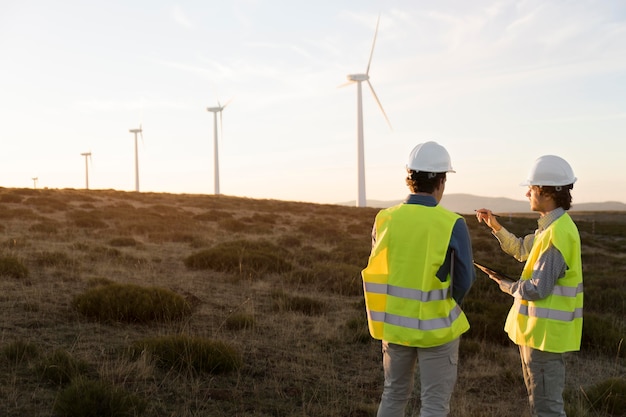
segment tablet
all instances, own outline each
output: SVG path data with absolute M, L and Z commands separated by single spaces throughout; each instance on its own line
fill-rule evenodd
M 489 275 L 493 275 L 497 277 L 499 279 L 505 279 L 511 281 L 515 281 L 517 280 L 507 275 L 492 268 L 483 265 L 476 262 L 473 262 L 475 266 L 481 270 L 486 274 Z

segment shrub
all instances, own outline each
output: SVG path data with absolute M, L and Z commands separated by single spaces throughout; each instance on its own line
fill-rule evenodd
M 277 239 L 277 241 L 281 246 L 293 248 L 295 247 L 299 247 L 303 244 L 300 238 L 292 235 L 283 235 Z
M 125 416 L 132 417 L 138 417 L 144 413 L 147 405 L 146 401 L 137 396 L 103 381 L 94 381 L 81 378 L 75 380 L 65 389 L 58 394 L 54 407 L 55 413 L 65 417 L 121 417 Z
M 204 221 L 214 221 L 216 222 L 222 219 L 233 218 L 233 213 L 222 210 L 211 210 L 206 212 L 195 215 L 194 218 L 195 220 Z
M 301 296 L 291 296 L 281 291 L 278 291 L 272 294 L 273 302 L 273 310 L 281 312 L 289 311 L 292 312 L 298 312 L 310 316 L 323 314 L 327 307 L 325 303 L 319 300 Z
M 108 228 L 107 224 L 102 220 L 100 218 L 96 212 L 92 211 L 87 211 L 80 210 L 76 211 L 70 212 L 69 211 L 68 216 L 73 223 L 77 226 L 83 228 L 93 229 Z
M 618 288 L 598 288 L 591 285 L 585 288 L 585 310 L 590 311 L 607 313 L 611 313 L 618 317 L 622 317 L 626 316 L 626 290 Z
M 129 350 L 132 357 L 136 359 L 144 352 L 150 353 L 155 359 L 158 366 L 165 369 L 174 369 L 178 371 L 189 371 L 216 374 L 229 372 L 240 368 L 243 362 L 241 355 L 235 348 L 222 342 L 198 337 L 192 337 L 184 335 L 173 335 L 144 339 L 133 343 Z
M 247 224 L 238 219 L 232 218 L 226 217 L 228 218 L 223 218 L 217 221 L 219 227 L 227 231 L 232 232 L 242 232 L 246 231 L 249 227 Z
M 37 254 L 34 258 L 35 262 L 38 266 L 52 267 L 54 266 L 63 267 L 68 267 L 73 266 L 74 262 L 66 253 L 62 252 L 46 252 L 48 251 Z
M 100 320 L 107 321 L 136 322 L 143 323 L 153 321 L 166 321 L 183 319 L 191 314 L 191 307 L 183 297 L 169 290 L 156 287 L 145 287 L 129 284 L 119 284 L 115 283 L 90 289 L 82 294 L 75 296 L 72 302 L 73 307 L 83 315 Z
M 43 379 L 52 383 L 64 385 L 79 376 L 88 374 L 90 371 L 90 365 L 86 362 L 75 358 L 66 351 L 61 349 L 57 349 L 39 363 L 37 368 Z
M 361 275 L 362 268 L 357 265 L 342 263 L 318 263 L 311 268 L 311 273 L 315 282 L 320 290 L 327 291 L 337 295 L 356 296 L 363 294 L 363 287 Z
M 29 231 L 37 233 L 49 234 L 49 235 L 58 233 L 58 223 L 50 221 L 44 221 L 46 222 L 41 222 L 33 224 L 29 227 Z
M 337 220 L 329 217 L 325 217 L 305 221 L 298 226 L 298 231 L 306 235 L 311 239 L 328 242 L 336 242 L 340 240 L 344 237 L 344 233 Z
M 226 319 L 224 323 L 224 327 L 228 329 L 233 330 L 249 329 L 253 328 L 255 324 L 255 320 L 253 316 L 249 314 L 243 313 L 237 313 L 231 315 Z
M 123 247 L 136 246 L 137 242 L 134 238 L 130 237 L 119 237 L 109 240 L 109 245 L 112 246 L 119 247 Z
M 244 240 L 225 242 L 214 247 L 188 256 L 184 261 L 185 266 L 190 269 L 198 270 L 205 269 L 234 273 L 240 273 L 244 274 L 274 272 L 279 273 L 289 271 L 293 266 L 283 258 L 288 253 L 283 249 L 271 243 L 262 241 L 257 242 Z
M 355 343 L 368 343 L 373 340 L 369 332 L 366 314 L 364 313 L 356 317 L 351 319 L 346 323 L 346 327 L 347 339 Z
M 9 361 L 19 363 L 25 360 L 36 358 L 39 354 L 40 351 L 38 346 L 30 341 L 20 340 L 16 340 L 2 347 L 1 353 L 3 358 Z
M 619 349 L 623 340 L 623 336 L 610 319 L 598 314 L 592 313 L 585 313 L 583 320 L 583 326 L 581 346 L 582 349 L 610 355 L 610 356 L 617 355 L 622 358 L 626 358 L 626 353 L 625 349 Z
M 624 378 L 610 378 L 591 387 L 586 390 L 586 397 L 594 409 L 599 411 L 608 413 L 608 415 L 617 417 L 626 416 L 626 381 Z
M 42 216 L 36 214 L 33 210 L 25 208 L 17 208 L 13 209 L 6 209 L 0 210 L 0 219 L 7 220 L 13 220 L 18 219 L 23 221 L 26 220 L 41 220 Z
M 61 200 L 56 198 L 43 196 L 38 196 L 36 197 L 31 197 L 25 200 L 24 204 L 36 207 L 41 211 L 50 212 L 61 211 L 67 209 L 67 204 Z
M 357 266 L 363 269 L 367 264 L 371 249 L 371 241 L 368 239 L 346 239 L 336 242 L 336 246 L 332 252 L 333 258 L 340 262 Z
M 28 269 L 20 260 L 15 257 L 11 256 L 4 256 L 0 258 L 0 276 L 4 276 L 13 278 L 22 279 L 28 277 L 29 273 Z
M 504 324 L 510 308 L 510 303 L 498 302 L 490 297 L 488 300 L 478 299 L 469 299 L 469 296 L 464 302 L 462 307 L 467 316 L 470 323 L 470 328 L 465 337 L 480 341 L 485 341 L 491 343 L 496 343 L 500 345 L 507 346 L 511 343 L 504 329 Z
M 0 195 L 0 202 L 5 203 L 13 203 L 17 204 L 21 203 L 23 199 L 21 196 L 14 194 L 4 194 Z

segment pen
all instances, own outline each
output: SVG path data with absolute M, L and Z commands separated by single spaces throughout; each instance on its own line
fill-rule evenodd
M 492 213 L 491 214 L 492 216 L 497 218 L 501 217 L 499 215 Z M 476 212 L 478 212 L 478 210 L 473 210 Z

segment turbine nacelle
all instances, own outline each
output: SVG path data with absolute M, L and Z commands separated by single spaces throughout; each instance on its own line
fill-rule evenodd
M 349 81 L 356 82 L 368 81 L 369 79 L 369 75 L 367 74 L 350 74 L 346 76 Z
M 220 106 L 222 107 L 217 106 L 219 107 L 207 107 L 207 111 L 215 113 L 220 112 L 224 109 L 225 106 Z
M 130 129 L 129 132 L 132 133 L 141 133 L 142 131 L 142 129 L 140 128 L 138 129 Z

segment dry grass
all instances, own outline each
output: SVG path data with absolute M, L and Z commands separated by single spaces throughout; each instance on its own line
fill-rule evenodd
M 367 335 L 359 272 L 365 266 L 369 250 L 371 225 L 377 210 L 221 196 L 180 195 L 105 191 L 0 189 L 0 260 L 7 259 L 0 282 L 0 416 L 58 416 L 59 401 L 70 402 L 77 391 L 112 396 L 144 406 L 146 416 L 294 416 L 361 417 L 374 416 L 382 387 L 380 344 Z M 626 213 L 576 213 L 585 252 L 586 313 L 590 318 L 583 352 L 568 356 L 568 417 L 611 417 L 608 401 L 592 403 L 586 396 L 611 379 L 623 380 L 626 374 L 624 349 L 618 346 L 625 333 L 626 265 Z M 501 331 L 510 300 L 480 273 L 465 306 L 472 328 L 462 341 L 459 380 L 452 404 L 454 417 L 528 416 L 517 352 Z M 75 310 L 75 297 L 109 285 L 150 288 L 181 296 L 192 312 L 173 319 L 138 321 L 95 321 Z M 242 358 L 238 366 L 224 373 L 196 372 L 173 360 L 168 366 L 154 349 L 136 349 L 147 342 L 186 349 L 202 341 L 227 345 Z M 502 254 L 494 238 L 472 218 L 467 218 L 477 258 L 516 275 L 523 266 Z M 531 232 L 536 224 L 533 215 L 505 219 L 505 225 L 517 233 Z M 410 407 L 419 407 L 417 398 Z

